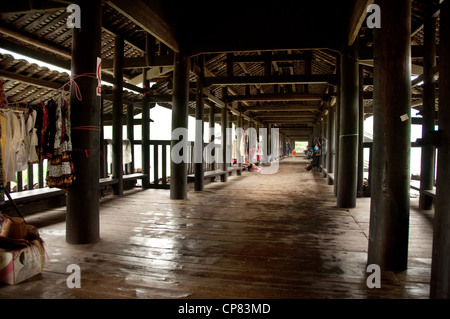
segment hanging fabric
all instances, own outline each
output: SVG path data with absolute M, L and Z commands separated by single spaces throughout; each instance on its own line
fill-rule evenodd
M 49 187 L 56 187 L 65 189 L 71 186 L 75 177 L 74 176 L 74 169 L 71 152 L 72 148 L 70 132 L 71 132 L 70 121 L 70 111 L 68 103 L 61 97 L 55 105 L 51 105 L 51 109 L 49 111 L 49 122 L 53 117 L 55 121 L 54 129 L 52 126 L 47 132 L 54 132 L 54 137 L 47 136 L 47 143 L 53 141 L 53 151 L 51 155 L 48 152 L 50 148 L 48 145 L 46 156 L 49 158 L 48 163 L 47 183 Z M 52 110 L 54 110 L 55 114 L 52 114 Z

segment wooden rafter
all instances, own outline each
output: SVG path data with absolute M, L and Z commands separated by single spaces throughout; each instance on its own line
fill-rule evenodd
M 116 10 L 133 22 L 162 42 L 175 52 L 180 52 L 179 44 L 170 25 L 159 15 L 151 8 L 149 7 L 147 3 L 141 0 L 130 1 L 128 0 L 111 0 L 106 2 Z

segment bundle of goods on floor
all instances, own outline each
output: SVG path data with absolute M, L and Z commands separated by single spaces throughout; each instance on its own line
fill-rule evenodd
M 26 280 L 42 272 L 45 261 L 43 242 L 36 227 L 27 224 L 23 218 L 17 217 L 11 217 L 0 214 L 0 282 L 8 284 L 16 284 Z

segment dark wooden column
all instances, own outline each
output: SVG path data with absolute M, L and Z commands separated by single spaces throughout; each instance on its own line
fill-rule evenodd
M 272 138 L 271 134 L 272 124 L 270 123 L 267 124 L 267 128 L 266 135 L 267 133 L 266 142 L 266 147 L 267 153 L 266 162 L 270 162 L 271 159 L 273 155 L 272 144 Z
M 335 108 L 330 105 L 329 110 L 328 117 L 328 121 L 327 126 L 328 124 L 327 134 L 328 144 L 327 148 L 328 153 L 327 160 L 327 173 L 331 175 L 334 171 L 334 160 L 333 162 L 334 154 L 334 147 L 335 125 Z M 332 185 L 333 183 L 330 177 L 327 181 L 328 185 Z
M 357 163 L 358 161 L 357 188 L 357 197 L 363 197 L 364 173 L 364 149 L 363 145 L 364 141 L 364 78 L 363 67 L 359 65 L 359 97 L 358 101 L 359 109 L 359 124 L 358 129 L 359 133 L 358 134 L 358 158 Z
M 134 106 L 133 104 L 129 104 L 128 106 L 127 104 L 127 138 L 130 142 L 131 146 L 131 155 L 132 160 L 129 164 L 128 163 L 129 173 L 133 174 L 135 170 L 134 165 L 134 158 L 135 160 L 134 151 Z
M 214 143 L 215 139 L 215 104 L 212 102 L 211 101 L 209 112 L 209 127 L 211 134 L 209 142 L 212 143 L 210 142 Z M 211 160 L 210 166 L 209 169 L 211 170 L 215 170 L 216 168 L 216 161 Z M 215 157 L 215 148 L 211 150 L 211 157 Z
M 222 149 L 222 170 L 226 172 L 228 171 L 227 154 L 227 142 L 228 144 L 227 138 L 228 116 L 228 112 L 227 107 L 228 103 L 227 92 L 227 87 L 223 87 L 222 92 L 222 97 L 224 101 L 225 105 L 224 106 L 221 110 L 221 131 L 222 139 L 221 137 Z M 228 178 L 228 174 L 225 174 L 221 175 L 221 182 L 226 182 Z
M 334 167 L 334 193 L 336 197 L 338 192 L 339 168 L 339 151 L 340 141 L 339 137 L 340 133 L 339 134 L 340 128 L 340 121 L 341 99 L 341 69 L 340 64 L 341 66 L 341 60 L 339 56 L 336 59 L 336 72 L 337 74 L 336 97 L 335 124 L 335 153 L 334 160 L 335 158 Z
M 203 154 L 204 126 L 204 109 L 203 86 L 203 79 L 204 63 L 203 56 L 199 56 L 198 64 L 201 70 L 201 74 L 197 77 L 196 88 L 196 105 L 195 114 L 196 122 L 194 155 L 195 161 L 195 191 L 203 191 L 204 187 L 204 177 Z
M 404 271 L 407 267 L 410 202 L 410 139 L 411 123 L 410 119 L 411 105 L 411 70 L 410 62 L 411 50 L 410 46 L 411 32 L 411 0 L 380 0 L 376 2 L 381 7 L 381 28 L 374 30 L 374 124 L 373 159 L 373 173 L 371 187 L 371 204 L 368 258 L 368 264 L 376 264 L 386 271 Z
M 115 83 L 114 84 L 113 93 L 114 97 L 113 106 L 113 122 L 112 133 L 113 137 L 112 158 L 112 168 L 113 178 L 117 180 L 117 184 L 113 184 L 113 195 L 123 195 L 123 114 L 123 68 L 124 46 L 124 39 L 118 35 L 115 39 L 114 54 L 114 66 L 113 70 Z
M 106 144 L 104 141 L 104 120 L 103 122 L 104 99 L 105 98 L 101 97 L 101 101 L 100 122 L 100 151 L 101 149 L 100 158 L 100 177 L 105 179 L 108 175 L 107 158 L 107 153 Z
M 241 130 L 237 133 L 239 133 L 237 143 L 237 163 L 238 167 L 242 167 L 243 159 L 243 155 L 245 154 L 241 154 L 241 151 L 240 144 L 244 128 L 243 127 L 242 107 L 242 106 L 239 102 L 238 104 L 239 115 L 238 118 L 238 129 Z M 238 171 L 239 176 L 240 175 L 240 171 Z
M 339 174 L 337 194 L 337 206 L 341 208 L 354 208 L 356 204 L 357 172 L 358 144 L 358 98 L 359 94 L 358 69 L 358 61 L 356 45 L 352 47 L 348 47 L 344 49 L 341 55 L 341 83 L 340 110 L 339 147 L 339 164 L 338 168 Z
M 72 155 L 76 178 L 69 190 L 67 196 L 66 219 L 66 241 L 71 244 L 84 244 L 96 242 L 100 239 L 99 222 L 99 197 L 100 147 L 99 130 L 78 130 L 77 127 L 88 126 L 100 126 L 100 98 L 97 94 L 98 79 L 82 76 L 75 80 L 82 94 L 83 99 L 79 101 L 72 89 L 71 104 L 72 143 L 74 151 Z M 80 74 L 97 74 L 97 58 L 101 56 L 100 46 L 101 42 L 102 11 L 100 0 L 82 0 L 77 2 L 81 10 L 81 22 L 82 28 L 73 28 L 71 72 L 73 78 Z
M 321 138 L 323 144 L 323 140 L 327 138 L 327 133 L 326 131 L 328 126 L 327 125 L 328 117 L 329 115 L 328 112 L 326 116 L 323 116 L 323 119 L 321 123 L 321 131 L 322 129 Z M 322 177 L 325 178 L 327 177 L 326 172 L 327 167 L 326 166 L 326 160 L 327 154 L 323 152 L 321 158 Z M 328 109 L 328 102 L 326 102 L 327 104 L 326 108 Z
M 431 132 L 435 132 L 435 102 L 436 96 L 433 69 L 436 65 L 436 18 L 430 17 L 425 20 L 424 27 L 424 64 L 423 68 L 424 72 L 423 99 L 423 112 L 422 135 L 424 138 Z M 426 190 L 433 189 L 434 185 L 435 169 L 435 146 L 428 144 L 422 146 L 421 159 L 420 188 L 422 190 Z M 427 210 L 432 209 L 433 199 L 431 196 L 420 192 L 419 205 L 420 209 Z
M 188 127 L 189 78 L 189 58 L 179 53 L 175 53 L 174 62 L 174 74 L 173 78 L 174 83 L 172 105 L 172 132 L 176 129 L 181 128 L 187 131 Z M 179 163 L 174 162 L 173 156 L 171 156 L 171 169 L 170 192 L 170 199 L 187 199 L 187 164 L 184 160 Z M 172 136 L 171 143 L 171 150 L 176 144 L 183 143 L 182 147 L 183 157 L 186 158 L 186 153 L 188 148 L 187 141 L 187 136 Z
M 150 110 L 149 93 L 144 91 L 144 95 L 142 101 L 142 122 L 141 126 L 142 132 L 142 149 L 141 154 L 142 168 L 142 172 L 145 176 L 142 180 L 142 186 L 145 190 L 150 187 Z M 150 82 L 147 78 L 145 69 L 143 69 L 143 89 L 149 89 Z
M 430 294 L 431 298 L 450 298 L 450 203 L 448 191 L 450 186 L 450 90 L 446 89 L 441 89 L 439 92 L 439 101 L 438 124 L 441 137 L 438 149 L 437 180 L 437 192 L 435 208 L 434 229 L 432 257 L 431 277 Z M 450 88 L 450 1 L 444 1 L 441 7 L 440 28 L 439 80 L 439 88 L 446 88 Z

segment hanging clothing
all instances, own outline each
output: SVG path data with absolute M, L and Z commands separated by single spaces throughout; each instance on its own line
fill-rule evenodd
M 26 123 L 26 128 L 27 138 L 29 142 L 28 149 L 28 163 L 31 164 L 37 163 L 39 162 L 39 158 L 37 153 L 38 141 L 37 130 L 35 126 L 37 115 L 37 111 L 35 110 L 31 110 L 28 116 Z
M 50 134 L 53 132 L 56 133 L 54 137 L 47 136 L 46 140 L 49 141 L 53 140 L 53 153 L 49 155 L 47 152 L 48 160 L 48 164 L 47 183 L 49 187 L 56 187 L 65 189 L 71 186 L 75 178 L 74 173 L 74 169 L 71 152 L 72 148 L 70 132 L 70 112 L 68 103 L 60 97 L 55 106 L 49 109 L 49 120 L 54 117 L 56 121 L 55 122 L 54 131 L 52 127 L 46 132 Z M 54 109 L 55 115 L 51 114 Z
M 16 171 L 25 171 L 28 167 L 28 157 L 29 143 L 27 143 L 27 138 L 25 122 L 25 117 L 23 114 L 19 114 L 18 119 L 18 126 L 15 127 L 15 135 L 14 133 L 16 144 L 16 160 L 17 162 Z
M 123 164 L 128 164 L 132 162 L 132 152 L 131 147 L 132 149 L 131 141 L 127 139 L 128 140 L 123 140 Z
M 45 107 L 44 116 L 43 122 L 44 120 L 43 128 L 42 133 L 43 131 L 42 157 L 42 159 L 46 159 L 51 158 L 54 152 L 54 148 L 56 132 L 56 111 L 57 105 L 53 99 L 49 101 Z

